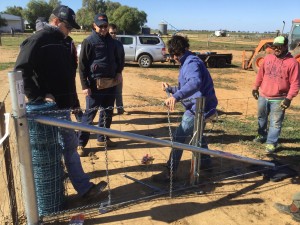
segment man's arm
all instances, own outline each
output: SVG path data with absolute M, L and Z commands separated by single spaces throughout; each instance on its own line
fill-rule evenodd
M 29 101 L 33 101 L 39 99 L 39 98 L 43 99 L 45 95 L 45 93 L 41 91 L 37 80 L 38 78 L 34 72 L 34 68 L 36 57 L 35 58 L 36 46 L 36 40 L 31 39 L 27 39 L 22 43 L 19 55 L 18 56 L 15 65 L 15 70 L 18 71 L 22 71 L 22 74 L 24 82 L 24 88 L 25 94 Z
M 291 69 L 290 72 L 289 80 L 290 84 L 290 88 L 288 92 L 287 97 L 290 101 L 291 100 L 295 97 L 296 97 L 299 91 L 300 85 L 300 67 L 298 62 L 297 61 Z
M 79 59 L 79 72 L 82 89 L 83 90 L 91 88 L 89 86 L 88 78 L 90 71 L 90 57 L 92 57 L 92 47 L 86 39 L 82 42 L 81 47 L 81 49 Z

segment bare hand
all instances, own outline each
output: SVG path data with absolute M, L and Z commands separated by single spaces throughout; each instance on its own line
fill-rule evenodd
M 169 84 L 164 82 L 162 84 L 162 90 L 164 91 L 169 88 Z
M 44 96 L 46 97 L 43 99 L 47 102 L 55 102 L 55 98 L 52 94 L 48 93 Z
M 165 105 L 170 109 L 168 110 L 173 111 L 175 109 L 175 105 L 177 101 L 176 100 L 173 96 L 171 97 L 170 97 L 165 100 Z
M 91 90 L 89 87 L 88 89 L 84 89 L 83 92 L 84 95 L 86 96 L 90 96 L 91 94 Z

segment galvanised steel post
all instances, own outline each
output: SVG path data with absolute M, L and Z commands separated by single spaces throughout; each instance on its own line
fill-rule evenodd
M 201 97 L 196 99 L 196 109 L 194 121 L 194 129 L 193 134 L 192 145 L 197 147 L 201 147 L 203 134 L 204 126 L 204 113 L 205 101 L 205 97 Z M 201 162 L 201 155 L 200 153 L 192 152 L 191 166 L 190 173 L 190 185 L 194 185 L 199 183 L 199 177 Z
M 21 71 L 16 71 L 12 72 L 9 72 L 8 75 L 13 114 L 15 125 L 16 134 L 17 142 L 17 146 L 19 155 L 20 171 L 24 204 L 27 221 L 27 225 L 35 225 L 39 224 L 39 220 L 37 202 L 33 172 L 31 151 L 28 126 L 28 122 L 26 116 L 26 107 L 24 91 L 24 84 Z
M 84 131 L 96 134 L 101 134 L 106 135 L 112 137 L 116 137 L 143 142 L 144 142 L 161 146 L 169 147 L 186 150 L 198 153 L 211 155 L 217 157 L 253 164 L 267 166 L 271 167 L 275 167 L 275 164 L 267 161 L 254 159 L 239 155 L 234 154 L 227 152 L 223 152 L 219 150 L 215 150 L 198 147 L 177 142 L 174 142 L 145 136 L 132 133 L 115 130 L 108 128 L 104 128 L 91 125 L 74 122 L 55 118 L 51 117 L 41 116 L 37 116 L 33 119 L 38 123 L 64 128 Z

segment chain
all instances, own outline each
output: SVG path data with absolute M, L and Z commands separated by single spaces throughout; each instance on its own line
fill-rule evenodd
M 169 133 L 171 144 L 171 152 L 170 169 L 170 183 L 169 194 L 170 198 L 172 198 L 173 184 L 173 156 L 174 152 L 173 147 L 173 137 L 171 127 L 170 115 L 170 111 L 168 108 L 168 125 Z
M 112 204 L 111 203 L 111 195 L 110 182 L 109 175 L 108 170 L 109 172 L 108 163 L 108 158 L 107 141 L 107 137 L 108 136 L 104 135 L 104 142 L 105 154 L 105 158 L 106 174 L 107 183 L 108 193 L 108 205 Z M 106 128 L 106 111 L 101 108 L 101 109 L 103 112 L 103 118 L 104 122 L 103 123 L 103 127 Z

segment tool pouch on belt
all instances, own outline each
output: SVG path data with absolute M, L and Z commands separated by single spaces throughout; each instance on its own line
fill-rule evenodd
M 119 84 L 119 81 L 115 78 L 96 78 L 96 85 L 98 90 L 103 89 L 109 88 L 115 86 Z

